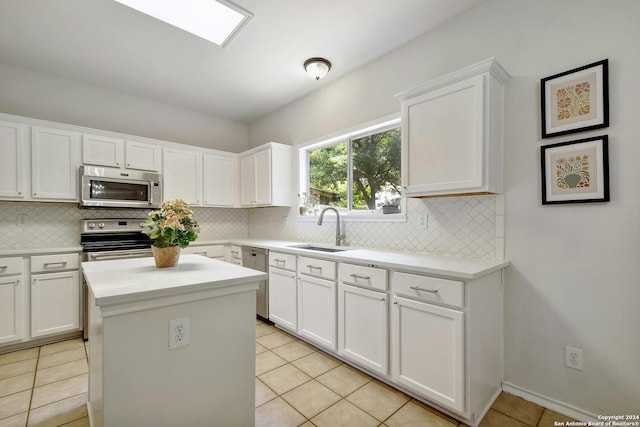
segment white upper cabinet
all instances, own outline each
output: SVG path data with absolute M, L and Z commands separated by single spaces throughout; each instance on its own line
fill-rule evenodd
M 27 182 L 26 177 L 26 162 L 28 158 L 27 148 L 24 136 L 25 126 L 17 123 L 6 122 L 0 121 L 0 152 L 3 154 L 0 157 L 0 199 L 23 199 L 25 195 Z
M 257 206 L 291 206 L 291 147 L 283 144 L 269 143 L 243 154 L 240 159 L 241 197 L 241 205 L 246 207 Z
M 125 167 L 129 169 L 146 170 L 144 171 L 160 172 L 162 165 L 162 147 L 158 145 L 153 144 L 127 140 L 125 146 Z
M 503 169 L 503 88 L 510 75 L 492 58 L 426 83 L 397 95 L 397 99 L 401 101 L 402 121 L 402 178 L 404 195 L 410 197 L 425 197 L 442 195 L 502 193 Z
M 82 144 L 82 163 L 84 164 L 159 172 L 161 167 L 162 147 L 157 145 L 109 137 L 84 134 Z
M 80 136 L 78 133 L 55 129 L 40 127 L 32 127 L 31 151 L 32 169 L 32 190 L 31 195 L 33 199 L 73 201 L 78 201 L 78 169 L 81 158 Z
M 208 154 L 204 154 L 203 159 L 203 205 L 210 206 L 233 207 L 235 200 L 234 196 L 236 187 L 236 158 L 227 156 Z
M 164 200 L 179 198 L 186 200 L 190 205 L 200 205 L 202 194 L 202 152 L 175 149 L 164 147 L 163 160 Z
M 98 136 L 88 135 L 84 134 L 82 141 L 82 164 L 105 166 L 118 168 L 123 166 L 124 152 L 124 140 L 120 139 Z

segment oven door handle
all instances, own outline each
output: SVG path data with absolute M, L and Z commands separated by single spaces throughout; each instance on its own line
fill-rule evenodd
M 143 252 L 138 252 L 123 254 L 119 254 L 115 255 L 106 253 L 90 254 L 89 257 L 89 261 L 107 260 L 124 259 L 138 258 L 143 257 L 148 257 L 152 256 L 151 251 L 147 251 Z

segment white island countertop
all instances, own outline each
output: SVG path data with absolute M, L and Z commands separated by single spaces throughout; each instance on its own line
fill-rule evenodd
M 85 278 L 95 297 L 96 305 L 100 306 L 124 303 L 208 290 L 260 281 L 267 279 L 267 274 L 258 271 L 197 255 L 183 254 L 180 258 L 178 266 L 167 268 L 156 268 L 152 257 L 118 260 L 113 260 L 86 262 L 81 263 Z

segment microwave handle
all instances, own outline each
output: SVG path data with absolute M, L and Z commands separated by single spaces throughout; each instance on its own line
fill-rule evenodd
M 153 198 L 154 190 L 153 192 L 154 186 L 154 182 L 155 181 L 151 180 L 149 182 L 149 204 L 152 205 L 154 204 L 154 200 Z

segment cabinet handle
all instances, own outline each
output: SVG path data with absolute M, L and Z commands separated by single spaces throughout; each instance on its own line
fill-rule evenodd
M 364 276 L 360 275 L 353 273 L 355 274 L 350 274 L 350 277 L 352 277 L 356 279 L 369 280 L 370 280 L 370 276 Z
M 311 269 L 315 269 L 320 270 L 323 268 L 319 266 L 315 266 L 310 264 L 305 267 L 307 267 Z
M 286 265 L 286 260 L 278 259 L 274 259 L 274 262 L 279 265 L 281 264 Z
M 193 254 L 202 255 L 207 256 L 207 252 L 206 251 L 202 251 L 200 252 L 193 252 Z
M 386 300 L 386 298 L 381 298 L 380 301 L 385 302 Z
M 66 261 L 63 261 L 59 262 L 53 262 L 43 263 L 44 267 L 48 267 L 56 265 L 64 266 L 63 267 L 67 265 L 68 262 Z
M 410 286 L 410 289 L 417 290 L 415 291 L 420 291 L 432 293 L 438 293 L 438 289 L 427 289 L 421 288 L 417 286 Z
M 398 302 L 396 301 L 393 302 L 394 305 L 398 305 Z
M 6 265 L 2 266 L 0 266 L 0 269 L 6 269 L 9 267 Z

